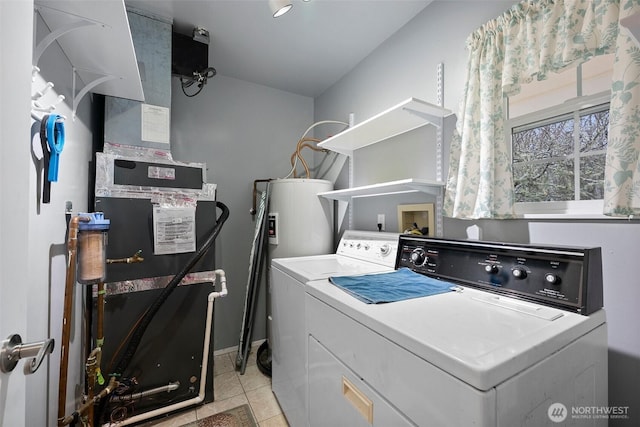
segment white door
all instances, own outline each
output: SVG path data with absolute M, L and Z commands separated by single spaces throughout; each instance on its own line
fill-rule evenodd
M 12 334 L 20 334 L 24 341 L 37 341 L 46 337 L 28 337 L 27 332 L 27 283 L 29 279 L 29 193 L 31 162 L 29 145 L 31 124 L 30 113 L 30 99 L 33 28 L 33 0 L 1 0 L 0 5 L 0 339 L 3 340 Z M 33 380 L 23 374 L 24 360 L 10 374 L 0 373 L 0 426 L 27 426 L 27 405 L 46 405 L 46 402 L 29 402 L 26 393 L 26 383 Z

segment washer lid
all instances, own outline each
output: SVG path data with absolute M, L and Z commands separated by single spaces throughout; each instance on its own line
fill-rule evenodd
M 385 304 L 365 304 L 325 280 L 307 283 L 307 292 L 430 363 L 480 390 L 488 390 L 552 354 L 606 321 L 604 310 L 585 316 L 511 298 L 499 296 L 471 288 L 462 287 L 460 292 L 453 292 Z
M 277 258 L 272 261 L 272 266 L 281 270 L 292 276 L 302 283 L 312 280 L 318 280 L 325 279 L 332 276 L 342 276 L 366 274 L 379 272 L 394 271 L 390 267 L 374 263 L 334 254 L 328 254 L 326 255 L 319 255 L 302 257 L 282 258 Z

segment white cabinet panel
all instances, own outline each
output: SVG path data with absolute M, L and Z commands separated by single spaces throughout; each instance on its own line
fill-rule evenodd
M 306 374 L 306 352 L 305 313 L 304 299 L 305 295 L 304 285 L 276 268 L 272 268 L 271 292 L 272 318 L 271 326 L 272 330 L 271 336 L 272 362 L 272 389 L 290 425 L 297 427 L 306 425 Z
M 446 373 L 436 366 L 421 358 L 316 298 L 306 294 L 307 328 L 309 335 L 316 339 L 357 376 L 413 423 L 420 426 L 461 426 L 496 427 L 496 390 L 481 391 Z M 315 396 L 309 396 L 310 407 L 314 405 Z
M 337 359 L 315 339 L 311 335 L 308 342 L 309 362 L 309 425 L 314 426 L 336 426 L 361 427 L 374 426 L 387 427 L 391 426 L 398 427 L 414 425 L 398 412 L 378 394 L 368 386 L 350 370 Z

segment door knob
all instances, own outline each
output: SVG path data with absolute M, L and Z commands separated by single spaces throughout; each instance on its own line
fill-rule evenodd
M 1 342 L 0 357 L 0 371 L 7 373 L 12 371 L 15 367 L 20 359 L 31 357 L 33 358 L 27 362 L 25 374 L 33 374 L 40 366 L 45 356 L 52 352 L 54 347 L 54 339 L 47 339 L 42 341 L 31 343 L 23 343 L 19 334 L 14 334 Z

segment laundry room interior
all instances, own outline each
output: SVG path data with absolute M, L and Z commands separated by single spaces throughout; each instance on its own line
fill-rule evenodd
M 640 3 L 630 0 L 30 0 L 0 0 L 0 386 L 0 426 L 321 426 L 542 426 L 631 426 L 640 424 L 640 313 L 634 307 L 640 296 L 634 265 L 640 257 L 640 200 L 636 184 L 640 178 Z

